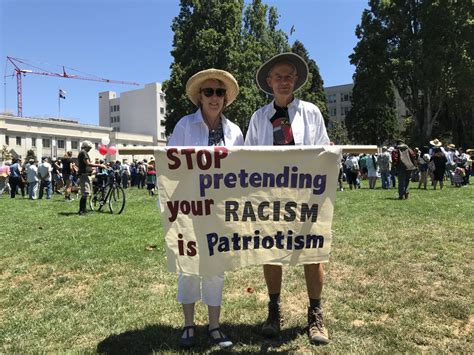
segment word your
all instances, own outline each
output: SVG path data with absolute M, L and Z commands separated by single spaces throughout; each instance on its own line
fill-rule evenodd
M 190 201 L 185 200 L 179 201 L 180 200 L 174 201 L 167 201 L 167 206 L 170 212 L 171 216 L 168 218 L 170 222 L 176 221 L 179 211 L 184 214 L 187 215 L 191 213 L 194 216 L 210 215 L 211 211 L 211 207 L 214 203 L 214 199 L 205 199 L 203 202 L 202 200 Z
M 295 250 L 315 248 L 323 248 L 324 242 L 324 236 L 311 234 L 293 236 L 293 232 L 289 229 L 286 235 L 281 231 L 277 231 L 275 235 L 264 236 L 260 236 L 260 232 L 258 229 L 253 233 L 256 235 L 241 236 L 237 233 L 233 233 L 233 237 L 220 236 L 216 233 L 211 233 L 207 234 L 207 240 L 209 255 L 210 256 L 214 255 L 217 251 L 219 253 L 232 251 L 247 250 L 251 249 L 256 250 L 261 248 L 266 249 L 278 249 Z
M 257 172 L 249 173 L 244 169 L 241 169 L 239 173 L 230 173 L 224 174 L 220 173 L 208 174 L 200 174 L 200 196 L 203 197 L 206 195 L 206 190 L 211 188 L 216 189 L 221 189 L 221 184 L 228 188 L 234 188 L 237 186 L 244 188 L 252 187 L 257 188 L 267 187 L 292 188 L 313 188 L 313 194 L 318 195 L 322 194 L 325 190 L 326 186 L 326 175 L 317 175 L 313 176 L 308 173 L 298 173 L 298 166 L 291 167 L 291 174 L 289 166 L 284 166 L 283 172 L 277 174 L 264 172 L 262 173 Z

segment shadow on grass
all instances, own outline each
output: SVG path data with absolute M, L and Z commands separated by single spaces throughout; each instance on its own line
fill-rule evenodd
M 78 212 L 76 211 L 74 212 L 59 212 L 58 215 L 61 216 L 78 216 Z
M 167 325 L 152 325 L 141 329 L 128 331 L 120 334 L 111 335 L 102 341 L 97 346 L 97 352 L 103 354 L 149 354 L 153 352 L 176 351 L 184 351 L 179 345 L 179 338 L 182 333 L 182 329 L 174 328 Z M 286 328 L 281 331 L 280 337 L 272 339 L 268 339 L 259 334 L 261 325 L 235 324 L 222 324 L 221 326 L 224 333 L 231 339 L 235 346 L 244 347 L 243 353 L 246 346 L 251 346 L 252 350 L 247 353 L 255 353 L 255 346 L 259 347 L 259 352 L 273 352 L 268 349 L 279 347 L 294 340 L 304 330 L 300 327 Z M 221 352 L 223 351 L 211 342 L 207 334 L 207 326 L 196 326 L 196 345 L 190 350 L 194 352 Z

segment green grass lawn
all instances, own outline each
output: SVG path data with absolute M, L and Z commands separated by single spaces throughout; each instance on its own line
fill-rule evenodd
M 430 352 L 473 353 L 474 235 L 474 185 L 458 189 L 450 186 L 441 191 L 411 189 L 410 200 L 398 201 L 396 191 L 368 190 L 365 183 L 360 190 L 338 192 L 333 227 L 333 246 L 331 260 L 327 265 L 323 302 L 331 343 L 323 348 L 309 345 L 305 331 L 307 298 L 302 267 L 285 267 L 282 303 L 285 321 L 281 338 L 270 341 L 259 335 L 259 327 L 266 316 L 266 289 L 260 266 L 227 273 L 222 316 L 222 328 L 235 344 L 233 351 L 253 353 L 258 351 L 342 353 L 399 353 Z M 148 197 L 145 190 L 129 189 L 124 214 L 92 213 L 84 217 L 77 216 L 78 201 L 67 202 L 57 195 L 53 200 L 31 201 L 19 198 L 11 199 L 4 195 L 0 198 L 0 353 L 77 352 L 132 353 L 177 352 L 182 320 L 181 306 L 176 302 L 176 275 L 167 272 L 163 236 L 156 198 Z M 200 303 L 197 307 L 198 344 L 194 351 L 211 353 L 219 349 L 209 343 L 206 333 L 207 311 Z

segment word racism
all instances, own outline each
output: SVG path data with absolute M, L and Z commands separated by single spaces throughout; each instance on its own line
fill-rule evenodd
M 241 169 L 238 173 L 228 173 L 200 174 L 199 180 L 200 192 L 200 197 L 205 197 L 206 191 L 211 188 L 216 190 L 220 189 L 222 185 L 230 189 L 238 186 L 242 188 L 254 187 L 255 188 L 271 188 L 275 187 L 284 188 L 312 188 L 313 195 L 321 195 L 326 190 L 326 175 L 313 175 L 306 173 L 298 173 L 298 167 L 294 166 L 284 166 L 282 172 L 277 174 L 266 172 L 261 173 L 257 172 L 248 173 L 245 169 Z M 188 170 L 194 169 L 192 155 L 196 152 L 196 164 L 199 169 L 203 170 L 207 170 L 212 167 L 213 163 L 215 168 L 221 168 L 221 160 L 228 156 L 227 148 L 219 147 L 220 149 L 216 148 L 213 154 L 210 151 L 203 149 L 197 151 L 193 148 L 180 149 L 181 154 L 185 156 Z M 181 165 L 181 161 L 178 154 L 178 149 L 168 149 L 167 156 L 173 163 L 168 165 L 171 170 L 178 169 Z
M 206 234 L 209 256 L 214 256 L 216 252 L 220 253 L 232 251 L 240 251 L 264 249 L 296 250 L 318 248 L 323 248 L 324 244 L 324 237 L 321 235 L 310 234 L 293 236 L 293 231 L 289 230 L 285 236 L 282 231 L 277 231 L 275 235 L 260 236 L 260 231 L 256 230 L 253 235 L 245 235 L 241 236 L 237 233 L 233 233 L 232 237 L 220 236 L 216 233 L 210 233 Z M 196 256 L 197 252 L 196 248 L 197 246 L 196 241 L 190 241 L 185 244 L 182 234 L 178 234 L 178 255 Z

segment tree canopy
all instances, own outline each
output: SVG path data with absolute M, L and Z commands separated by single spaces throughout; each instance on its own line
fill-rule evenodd
M 474 109 L 473 28 L 473 0 L 369 0 L 369 10 L 364 11 L 361 24 L 356 31 L 359 38 L 359 42 L 351 59 L 356 63 L 370 63 L 370 68 L 376 68 L 375 62 L 380 64 L 380 75 L 387 80 L 379 81 L 381 77 L 373 76 L 367 83 L 363 70 L 355 72 L 356 87 L 359 81 L 365 85 L 378 81 L 385 92 L 389 79 L 397 89 L 412 115 L 413 121 L 413 132 L 406 132 L 412 136 L 415 143 L 424 144 L 432 137 L 444 137 L 452 141 L 457 140 L 458 144 L 474 144 Z M 380 57 L 373 58 L 373 49 L 379 52 Z

